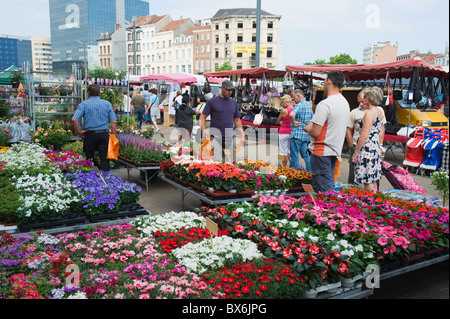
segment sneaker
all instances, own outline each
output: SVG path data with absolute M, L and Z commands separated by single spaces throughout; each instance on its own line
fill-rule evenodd
M 155 134 L 159 132 L 160 130 L 160 128 L 157 128 L 155 132 Z

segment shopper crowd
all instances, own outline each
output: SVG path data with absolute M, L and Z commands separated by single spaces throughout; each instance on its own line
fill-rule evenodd
M 351 112 L 349 103 L 341 93 L 346 78 L 341 71 L 334 71 L 327 74 L 327 78 L 324 80 L 324 96 L 327 97 L 317 105 L 313 113 L 311 102 L 307 100 L 303 91 L 298 89 L 282 96 L 282 108 L 277 122 L 279 125 L 279 154 L 282 160 L 282 164 L 298 170 L 302 169 L 312 173 L 313 187 L 316 193 L 335 189 L 335 170 L 342 157 L 342 149 L 346 140 L 350 149 L 349 184 L 364 184 L 366 190 L 376 190 L 383 171 L 381 171 L 382 145 L 384 140 L 384 124 L 386 123 L 384 111 L 380 106 L 383 100 L 383 91 L 376 87 L 363 89 L 358 96 L 359 107 Z M 214 145 L 213 152 L 222 156 L 226 160 L 234 160 L 230 153 L 237 145 L 245 145 L 245 133 L 241 121 L 240 107 L 232 96 L 235 87 L 230 80 L 222 83 L 220 95 L 214 97 L 211 94 L 199 95 L 191 98 L 187 91 L 183 95 L 180 90 L 171 102 L 176 111 L 175 123 L 178 129 L 179 142 L 191 141 L 194 124 L 199 127 L 202 140 Z M 102 167 L 108 169 L 103 156 L 108 134 L 102 134 L 102 141 L 94 141 L 91 138 L 93 132 L 107 132 L 108 122 L 115 124 L 115 119 L 111 106 L 99 99 L 94 87 L 90 88 L 90 99 L 82 104 L 74 117 L 75 130 L 85 139 L 84 145 L 90 155 L 97 142 L 100 146 Z M 144 92 L 135 91 L 129 103 L 131 115 L 135 115 L 140 129 L 144 122 L 152 123 L 155 133 L 158 133 L 157 119 L 159 117 L 159 105 L 158 92 L 154 88 Z M 85 125 L 81 130 L 78 123 L 83 116 Z M 300 156 L 307 167 L 304 168 L 300 165 Z M 96 107 L 102 116 L 92 111 Z M 104 119 L 101 123 L 97 123 L 99 119 Z M 222 152 L 214 152 L 214 148 Z

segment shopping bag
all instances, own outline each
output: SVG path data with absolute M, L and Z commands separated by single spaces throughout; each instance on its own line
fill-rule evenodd
M 340 167 L 342 160 L 342 158 L 339 158 L 337 161 L 335 168 L 334 177 L 335 182 L 341 175 L 341 171 Z
M 211 141 L 210 139 L 206 139 L 202 142 L 201 149 L 201 156 L 202 160 L 208 159 L 212 159 L 212 152 Z
M 109 142 L 108 147 L 107 159 L 110 160 L 118 160 L 119 153 L 120 147 L 119 142 L 117 138 L 114 134 L 110 134 Z

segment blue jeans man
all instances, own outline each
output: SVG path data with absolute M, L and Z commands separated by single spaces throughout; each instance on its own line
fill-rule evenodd
M 141 109 L 135 109 L 134 112 L 140 130 L 141 128 L 142 130 L 142 125 L 143 123 L 145 110 L 143 108 Z
M 306 166 L 306 171 L 311 172 L 310 156 L 309 154 L 308 147 L 309 141 L 303 141 L 299 139 L 294 138 L 290 138 L 290 167 L 299 170 L 300 166 L 299 165 L 299 155 L 304 159 Z

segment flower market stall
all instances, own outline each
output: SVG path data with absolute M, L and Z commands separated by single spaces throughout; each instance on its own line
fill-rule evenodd
M 50 151 L 38 144 L 18 143 L 0 153 L 2 188 L 0 221 L 8 224 L 16 224 L 20 231 L 51 229 L 57 227 L 92 223 L 103 220 L 113 220 L 124 217 L 132 217 L 149 213 L 138 204 L 141 189 L 137 185 L 122 181 L 116 174 L 109 172 L 97 172 L 93 170 L 93 164 L 82 156 L 72 151 Z
M 142 216 L 129 223 L 91 227 L 85 231 L 61 233 L 55 236 L 42 232 L 15 235 L 3 234 L 0 239 L 0 298 L 73 299 L 266 299 L 341 298 L 370 295 L 373 291 L 366 283 L 368 266 L 380 267 L 382 278 L 413 267 L 418 267 L 448 259 L 448 209 L 392 198 L 381 193 L 371 194 L 354 188 L 315 195 L 315 204 L 310 196 L 299 197 L 255 195 L 251 202 L 233 203 L 215 208 L 204 207 L 196 212 L 171 212 L 161 215 Z M 65 276 L 68 266 L 79 268 L 79 281 L 67 282 Z M 216 222 L 218 227 L 217 236 L 211 237 L 207 218 Z M 413 260 L 420 254 L 423 260 Z M 390 265 L 396 261 L 397 269 Z

